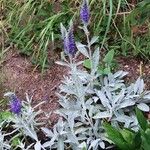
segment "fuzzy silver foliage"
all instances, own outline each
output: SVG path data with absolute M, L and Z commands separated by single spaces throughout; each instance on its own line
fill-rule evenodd
M 33 107 L 32 106 L 32 97 L 29 97 L 26 93 L 26 100 L 22 101 L 21 100 L 22 106 L 22 110 L 20 114 L 14 114 L 4 123 L 6 124 L 11 122 L 13 129 L 12 133 L 7 133 L 6 135 L 15 135 L 15 136 L 10 139 L 11 140 L 6 142 L 9 143 L 9 145 L 4 143 L 3 141 L 3 145 L 4 149 L 7 145 L 8 148 L 6 149 L 10 150 L 12 149 L 11 144 L 10 146 L 10 141 L 16 136 L 17 138 L 18 133 L 23 136 L 25 137 L 29 137 L 35 141 L 36 142 L 29 144 L 31 145 L 27 145 L 21 141 L 19 141 L 19 145 L 16 147 L 24 150 L 31 150 L 31 147 L 34 147 L 34 150 L 41 150 L 41 149 L 45 150 L 42 146 L 39 140 L 38 139 L 37 131 L 39 126 L 43 125 L 43 123 L 39 121 L 39 117 L 37 117 L 38 115 L 42 113 L 42 111 L 41 110 L 37 111 L 35 111 L 38 107 L 44 103 L 45 102 L 42 102 Z M 2 135 L 1 131 L 0 133 L 0 143 L 1 145 L 1 141 L 2 141 L 5 134 Z M 14 93 L 10 92 L 9 92 L 4 95 L 10 97 L 11 95 L 15 95 Z M 0 147 L 1 148 L 2 146 L 0 145 Z
M 91 60 L 91 64 L 92 66 L 90 71 L 82 70 L 80 66 L 83 62 L 76 62 L 72 60 L 70 62 L 65 59 L 61 62 L 56 62 L 59 64 L 66 67 L 66 66 L 70 68 L 69 76 L 65 76 L 60 87 L 60 92 L 57 94 L 59 98 L 59 103 L 61 106 L 61 108 L 55 112 L 60 115 L 64 119 L 60 121 L 55 125 L 53 131 L 43 127 L 43 130 L 50 139 L 50 141 L 46 142 L 43 146 L 51 149 L 61 147 L 61 150 L 65 150 L 65 147 L 70 147 L 74 150 L 80 150 L 84 149 L 91 150 L 96 150 L 99 148 L 106 149 L 105 141 L 109 141 L 108 140 L 102 124 L 105 120 L 110 121 L 112 125 L 117 127 L 120 124 L 125 127 L 134 130 L 138 130 L 138 123 L 134 113 L 135 106 L 142 110 L 147 112 L 149 111 L 150 95 L 150 91 L 144 91 L 144 83 L 142 78 L 138 78 L 136 82 L 130 85 L 126 85 L 123 79 L 127 74 L 127 72 L 119 71 L 113 74 L 108 74 L 107 76 L 103 76 L 98 73 L 98 68 L 100 59 L 99 48 L 97 48 L 91 55 L 89 51 L 91 46 L 97 39 L 97 37 L 93 37 L 91 41 L 89 41 L 88 46 L 78 42 L 75 43 L 78 49 L 83 55 Z
M 37 134 L 37 128 L 39 124 L 35 117 L 40 113 L 40 111 L 36 112 L 35 108 L 41 104 L 39 104 L 33 108 L 31 105 L 31 100 L 28 96 L 26 97 L 27 101 L 22 102 L 22 110 L 20 115 L 14 115 L 10 120 L 13 124 L 14 129 L 13 134 L 17 131 L 21 132 L 25 137 L 29 137 L 35 141 L 28 146 L 20 140 L 18 147 L 24 150 L 28 150 L 34 148 L 34 150 L 51 150 L 55 149 L 60 150 L 70 149 L 75 150 L 96 150 L 100 148 L 105 149 L 107 148 L 104 142 L 108 141 L 103 125 L 104 120 L 108 121 L 114 126 L 119 127 L 120 123 L 124 127 L 137 131 L 138 129 L 138 123 L 134 111 L 135 107 L 138 107 L 141 111 L 149 112 L 150 95 L 150 91 L 144 91 L 144 81 L 139 77 L 136 82 L 129 85 L 125 84 L 124 79 L 128 72 L 121 71 L 117 71 L 115 74 L 111 73 L 105 76 L 99 73 L 98 70 L 100 59 L 100 53 L 99 48 L 96 48 L 95 51 L 91 51 L 91 46 L 97 41 L 98 37 L 89 38 L 89 34 L 88 30 L 86 26 L 84 26 L 83 29 L 87 37 L 87 46 L 79 42 L 76 42 L 76 46 L 78 51 L 73 59 L 71 56 L 69 61 L 62 54 L 63 61 L 57 62 L 57 64 L 67 67 L 70 69 L 69 75 L 65 76 L 63 81 L 59 88 L 61 90 L 57 94 L 61 108 L 56 111 L 57 114 L 59 114 L 60 118 L 53 128 L 49 129 L 45 127 L 40 128 L 45 134 L 47 138 L 46 143 L 41 143 Z M 84 70 L 81 66 L 83 62 L 81 61 L 77 62 L 75 58 L 79 53 L 79 52 L 89 59 L 91 62 L 91 71 Z M 11 150 L 10 141 L 5 141 L 5 134 L 0 127 L 0 148 L 5 149 Z M 4 96 L 8 96 L 13 93 L 8 93 Z
M 5 134 L 2 130 L 3 123 L 0 123 L 0 150 L 10 150 L 11 146 L 9 141 L 5 139 L 6 133 Z

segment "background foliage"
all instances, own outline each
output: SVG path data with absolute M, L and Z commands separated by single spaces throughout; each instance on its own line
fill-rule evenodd
M 57 43 L 60 39 L 60 31 L 59 26 L 61 21 L 64 24 L 68 24 L 68 20 L 72 19 L 75 20 L 75 32 L 79 23 L 77 18 L 80 5 L 80 1 L 68 0 L 55 1 L 43 0 L 36 1 L 32 0 L 25 0 L 21 1 L 15 0 L 1 0 L 1 9 L 3 16 L 2 23 L 4 29 L 6 29 L 2 32 L 7 31 L 9 39 L 7 42 L 9 43 L 13 43 L 21 53 L 31 56 L 32 63 L 40 65 L 43 69 L 49 63 L 48 54 L 55 49 L 61 48 L 61 45 Z M 138 0 L 136 4 L 128 0 L 115 0 L 117 1 L 109 0 L 90 0 L 91 18 L 91 30 L 94 34 L 99 36 L 99 44 L 106 49 L 112 49 L 116 50 L 117 54 L 129 55 L 139 56 L 145 59 L 149 60 L 150 54 L 149 48 L 150 48 L 149 40 L 150 35 L 149 26 L 149 20 L 150 12 L 149 14 L 150 2 L 147 0 Z M 82 37 L 82 31 L 81 33 L 76 34 L 76 38 Z

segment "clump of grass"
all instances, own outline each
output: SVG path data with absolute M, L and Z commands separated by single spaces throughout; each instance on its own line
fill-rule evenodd
M 70 19 L 75 19 L 79 12 L 79 7 L 80 1 L 70 0 L 66 0 L 59 2 L 55 1 L 43 0 L 36 1 L 32 0 L 27 0 L 19 1 L 17 0 L 7 1 L 3 1 L 4 5 L 7 11 L 7 19 L 10 25 L 11 29 L 9 35 L 10 42 L 12 42 L 16 45 L 20 52 L 26 55 L 31 56 L 31 61 L 42 68 L 42 71 L 49 64 L 48 53 L 53 51 L 57 47 L 61 47 L 61 45 L 53 44 L 60 40 L 59 22 L 61 22 L 66 25 Z M 149 37 L 149 33 L 143 36 L 139 36 L 133 37 L 132 31 L 133 25 L 133 21 L 137 26 L 143 17 L 136 20 L 137 16 L 131 14 L 138 14 L 137 11 L 143 14 L 147 14 L 143 22 L 147 24 L 149 29 L 148 15 L 146 12 L 149 10 L 149 2 L 144 0 L 141 3 L 141 0 L 137 2 L 137 7 L 126 0 L 120 0 L 116 1 L 110 0 L 109 1 L 105 0 L 89 0 L 91 10 L 91 25 L 92 33 L 99 36 L 100 35 L 99 41 L 101 48 L 105 47 L 109 49 L 114 49 L 120 54 L 125 55 L 134 55 L 136 56 L 141 55 L 145 59 L 149 59 L 149 46 L 148 42 Z M 77 33 L 75 38 L 82 37 L 83 33 L 78 33 L 78 36 Z M 75 21 L 77 27 L 78 25 L 78 21 Z M 139 7 L 145 7 L 142 9 Z
M 9 50 L 10 46 L 7 45 L 7 41 L 9 38 L 9 36 L 7 32 L 8 24 L 6 18 L 6 14 L 8 10 L 6 7 L 6 5 L 5 1 L 1 0 L 0 1 L 0 15 L 1 13 L 0 18 L 0 66 L 4 59 L 4 54 Z
M 63 9 L 61 7 L 58 3 L 57 7 L 55 1 L 42 0 L 38 1 L 30 0 L 24 0 L 23 2 L 19 1 L 13 1 L 13 4 L 10 12 L 8 16 L 8 20 L 11 26 L 11 30 L 9 34 L 10 36 L 10 41 L 14 43 L 17 46 L 21 53 L 28 55 L 32 55 L 32 62 L 44 68 L 48 62 L 47 56 L 48 54 L 48 47 L 50 43 L 50 42 L 54 42 L 54 38 L 55 40 L 59 39 L 59 22 L 63 22 L 66 23 L 68 19 L 69 17 L 69 19 L 73 16 L 73 12 L 71 9 L 67 8 L 68 6 L 63 2 L 62 1 Z

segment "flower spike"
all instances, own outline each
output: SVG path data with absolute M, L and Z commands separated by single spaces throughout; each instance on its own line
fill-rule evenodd
M 83 23 L 83 24 L 87 25 L 89 21 L 90 17 L 90 13 L 88 4 L 88 0 L 83 0 L 83 1 L 80 11 L 80 17 Z

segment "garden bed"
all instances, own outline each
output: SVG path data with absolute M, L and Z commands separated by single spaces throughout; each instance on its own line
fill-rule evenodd
M 25 97 L 25 93 L 28 93 L 31 97 L 32 95 L 34 100 L 33 105 L 34 105 L 42 101 L 46 101 L 46 104 L 43 105 L 42 108 L 43 111 L 47 112 L 55 110 L 60 107 L 57 101 L 58 99 L 56 95 L 56 93 L 59 89 L 58 88 L 62 81 L 64 75 L 67 75 L 68 69 L 59 65 L 55 64 L 53 64 L 50 68 L 45 70 L 43 74 L 42 75 L 41 70 L 32 64 L 30 59 L 29 58 L 25 56 L 21 56 L 16 50 L 10 50 L 6 55 L 5 59 L 4 59 L 0 69 L 2 79 L 1 84 L 1 90 L 0 99 L 4 98 L 3 97 L 3 94 L 9 91 L 15 91 L 15 92 L 21 100 Z M 121 56 L 116 58 L 116 61 L 117 69 L 126 71 L 129 73 L 125 79 L 127 83 L 130 83 L 135 81 L 138 77 L 142 75 L 143 80 L 144 78 L 146 88 L 150 90 L 150 66 L 149 62 L 145 64 L 141 63 L 143 62 L 137 59 L 138 58 L 130 57 L 126 58 L 126 57 Z M 56 61 L 60 60 L 60 52 L 54 54 L 56 55 L 53 55 Z M 56 120 L 55 115 L 52 115 L 50 119 L 52 122 Z M 49 53 L 49 58 L 50 60 L 51 56 Z
M 0 35 L 0 45 L 2 48 L 0 54 L 0 148 L 10 150 L 10 149 L 29 150 L 48 150 L 52 149 L 63 150 L 91 150 L 108 149 L 113 150 L 118 148 L 122 150 L 131 150 L 136 149 L 145 150 L 149 150 L 150 142 L 150 90 L 150 63 L 149 38 L 150 34 L 148 12 L 150 5 L 149 1 L 127 1 L 115 3 L 111 0 L 108 2 L 100 2 L 95 5 L 96 1 L 83 0 L 82 4 L 65 1 L 60 2 L 56 1 L 29 1 L 21 3 L 15 0 L 10 3 L 13 7 L 7 7 L 8 2 L 2 1 L 2 15 L 0 25 L 2 28 Z M 80 13 L 80 20 L 79 22 L 78 9 Z

